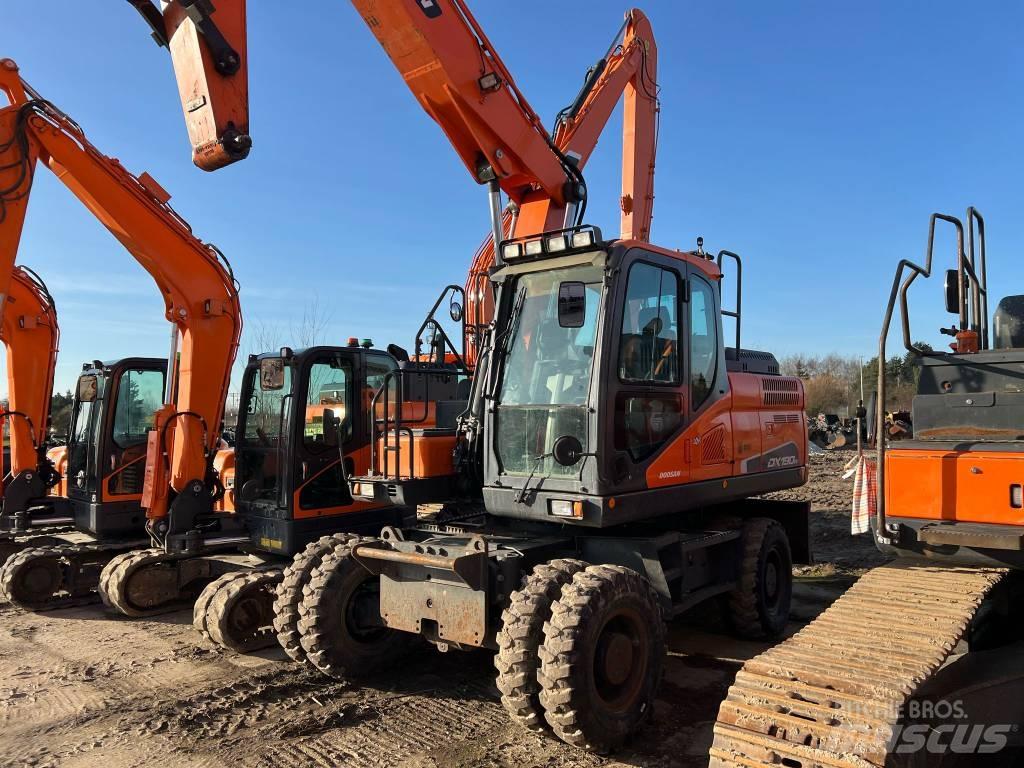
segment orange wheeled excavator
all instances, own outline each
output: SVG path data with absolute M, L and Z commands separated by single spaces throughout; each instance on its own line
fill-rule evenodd
M 74 441 L 68 457 L 68 491 L 79 536 L 64 537 L 61 545 L 23 550 L 7 561 L 0 573 L 0 587 L 13 602 L 28 607 L 48 607 L 65 602 L 94 599 L 98 567 L 120 551 L 140 546 L 146 539 L 139 502 L 117 500 L 119 488 L 144 465 L 145 475 L 140 501 L 154 516 L 149 535 L 165 536 L 161 511 L 183 505 L 208 510 L 223 502 L 212 458 L 217 445 L 229 375 L 241 328 L 237 286 L 221 253 L 200 241 L 168 204 L 168 194 L 149 176 L 134 177 L 115 160 L 103 155 L 88 142 L 79 126 L 30 87 L 9 58 L 0 60 L 0 87 L 10 103 L 0 111 L 0 274 L 9 274 L 15 261 L 35 169 L 41 164 L 49 168 L 117 238 L 154 279 L 165 300 L 168 318 L 174 326 L 166 387 L 162 373 L 146 378 L 147 365 L 131 363 L 116 382 L 131 393 L 124 413 L 117 413 L 106 386 L 111 380 L 88 370 L 80 379 L 73 432 L 82 431 L 81 451 L 76 454 Z M 88 439 L 87 433 L 105 423 L 96 413 L 108 404 L 113 433 L 92 432 L 111 436 L 111 443 Z M 139 433 L 148 443 L 149 458 L 142 465 L 144 451 L 130 443 Z M 160 406 L 152 420 L 155 430 L 147 435 L 146 408 Z M 119 415 L 129 434 L 117 434 Z
M 378 534 L 382 522 L 401 523 L 403 512 L 388 499 L 352 500 L 340 473 L 339 445 L 345 452 L 345 476 L 367 474 L 373 451 L 369 442 L 371 400 L 384 375 L 401 365 L 410 365 L 409 355 L 397 347 L 388 348 L 397 355 L 351 345 L 266 354 L 252 361 L 243 382 L 242 402 L 246 403 L 238 428 L 236 488 L 232 491 L 239 539 L 276 554 L 302 553 L 284 575 L 276 612 L 279 641 L 295 659 L 306 655 L 297 640 L 297 601 L 313 567 L 345 537 L 338 530 Z M 490 237 L 476 254 L 466 288 L 448 286 L 417 335 L 414 359 L 426 365 L 425 347 L 430 346 L 430 360 L 450 367 L 444 385 L 464 397 L 478 347 L 494 306 L 486 275 L 494 260 L 494 239 Z M 630 18 L 606 56 L 589 72 L 581 94 L 559 116 L 553 138 L 582 170 L 624 89 L 637 77 L 641 62 L 653 71 L 649 26 L 641 15 Z M 623 227 L 645 239 L 650 228 L 657 100 L 627 100 L 624 128 L 626 151 L 623 185 Z M 223 630 L 233 626 L 231 605 L 255 605 L 252 595 L 282 579 L 280 572 L 269 569 L 257 572 L 227 574 L 209 586 L 195 605 L 195 624 L 208 637 L 232 649 L 251 649 L 261 642 L 256 635 Z M 187 568 L 189 559 L 205 557 L 198 532 L 189 548 L 171 541 L 164 557 L 152 552 L 121 555 L 106 568 L 101 587 L 109 604 L 132 617 L 166 609 L 168 602 L 146 606 L 123 595 L 130 580 L 151 578 L 151 573 Z M 196 62 L 199 41 L 184 49 L 172 47 L 179 85 L 202 70 L 202 81 L 219 82 L 223 77 L 210 55 Z M 320 402 L 325 359 L 337 363 L 327 379 L 342 381 L 353 402 L 340 410 Z M 445 337 L 436 313 L 446 297 L 455 316 L 467 315 L 461 343 Z M 446 429 L 454 426 L 454 410 L 404 417 L 422 430 L 427 420 Z M 188 121 L 197 148 L 223 145 L 206 132 L 216 121 Z M 223 109 L 217 99 L 242 98 L 245 93 L 224 88 L 202 101 L 204 110 Z M 510 206 L 503 218 L 504 233 L 512 232 L 518 219 L 519 206 Z M 244 124 L 247 105 L 243 99 L 230 110 Z M 259 374 L 259 365 L 279 367 L 284 377 Z M 538 210 L 553 203 L 538 195 L 531 205 Z M 449 445 L 434 454 L 450 466 Z M 197 30 L 176 20 L 172 25 L 182 33 Z M 566 217 L 564 205 L 553 214 L 560 222 Z M 330 407 L 326 422 L 316 415 Z M 438 478 L 447 487 L 450 477 Z
M 872 519 L 872 534 L 879 549 L 896 560 L 867 573 L 827 611 L 792 638 L 744 665 L 720 710 L 711 755 L 712 768 L 770 766 L 879 766 L 1018 766 L 1024 757 L 1020 725 L 1024 720 L 1024 579 L 1024 425 L 1024 296 L 1012 295 L 1000 300 L 990 323 L 984 218 L 970 207 L 964 220 L 944 214 L 932 214 L 924 266 L 903 259 L 897 268 L 879 342 L 879 360 L 887 360 L 886 345 L 897 303 L 904 347 L 920 364 L 920 379 L 913 405 L 914 438 L 887 446 L 884 407 L 877 408 L 877 512 Z M 945 304 L 958 323 L 940 331 L 953 338 L 950 352 L 925 351 L 914 346 L 908 292 L 917 279 L 932 277 L 936 224 L 950 224 L 956 232 L 955 268 L 945 272 Z M 885 366 L 880 366 L 877 403 L 886 403 Z
M 477 356 L 469 393 L 460 392 L 458 371 L 440 354 L 425 362 L 417 356 L 387 375 L 371 404 L 370 472 L 343 478 L 355 499 L 444 504 L 442 515 L 413 527 L 385 529 L 375 540 L 342 543 L 320 558 L 297 605 L 299 641 L 309 661 L 332 676 L 361 676 L 390 661 L 409 635 L 423 636 L 442 649 L 494 647 L 503 700 L 513 719 L 530 728 L 548 727 L 568 742 L 603 752 L 620 746 L 650 714 L 664 655 L 664 620 L 711 598 L 723 598 L 740 633 L 778 635 L 788 618 L 792 560 L 808 560 L 807 505 L 753 500 L 752 496 L 805 483 L 806 437 L 801 383 L 780 375 L 773 355 L 740 348 L 740 308 L 722 309 L 721 265 L 735 254 L 663 250 L 635 236 L 611 241 L 584 223 L 587 190 L 580 167 L 543 127 L 463 1 L 385 2 L 355 1 L 356 5 L 422 105 L 441 126 L 476 181 L 489 186 L 494 251 L 475 298 L 486 320 L 476 328 Z M 602 71 L 594 70 L 577 104 L 596 96 L 613 59 L 633 64 L 625 75 L 626 109 L 656 116 L 655 47 L 645 18 L 633 10 Z M 650 186 L 623 200 L 623 217 L 642 214 L 653 196 Z M 737 320 L 736 346 L 726 346 L 722 314 Z M 240 3 L 222 3 L 217 13 L 236 19 Z M 502 217 L 501 193 L 508 196 L 518 212 Z

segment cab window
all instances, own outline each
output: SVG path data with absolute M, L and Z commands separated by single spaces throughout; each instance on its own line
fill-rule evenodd
M 115 444 L 121 448 L 127 448 L 146 442 L 148 431 L 154 427 L 155 413 L 160 407 L 163 399 L 164 377 L 162 371 L 150 370 L 130 370 L 123 373 L 120 379 L 115 410 L 113 437 Z
M 695 276 L 692 281 L 690 308 L 690 331 L 691 379 L 690 384 L 692 408 L 696 411 L 709 397 L 717 375 L 718 353 L 718 326 L 714 292 L 711 286 L 701 278 Z
M 639 261 L 631 267 L 628 278 L 619 349 L 619 376 L 622 381 L 632 383 L 679 384 L 678 315 L 679 280 L 675 272 Z
M 338 449 L 339 442 L 346 442 L 351 435 L 352 413 L 352 369 L 351 360 L 333 357 L 315 361 L 310 369 L 303 429 L 305 448 L 315 453 Z

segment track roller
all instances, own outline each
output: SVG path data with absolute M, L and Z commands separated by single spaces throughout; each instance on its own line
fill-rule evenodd
M 575 575 L 586 568 L 586 563 L 568 559 L 558 559 L 547 563 L 537 565 L 524 580 L 522 587 L 510 595 L 510 604 L 502 614 L 501 627 L 497 634 L 498 652 L 494 659 L 497 672 L 497 686 L 500 690 L 502 703 L 514 722 L 532 731 L 544 731 L 547 725 L 538 696 L 540 691 L 537 675 L 539 665 L 538 648 L 543 638 L 543 625 L 551 616 L 552 604 L 559 599 L 564 585 L 570 583 Z
M 298 624 L 301 644 L 313 666 L 329 676 L 341 679 L 364 677 L 375 672 L 390 662 L 409 645 L 410 635 L 387 628 L 379 613 L 379 577 L 372 575 L 351 557 L 352 541 L 336 547 L 312 573 L 299 609 L 300 619 Z
M 260 650 L 277 644 L 273 624 L 273 608 L 276 591 L 284 573 L 277 567 L 228 573 L 209 583 L 201 593 L 194 606 L 193 625 L 206 639 L 224 648 L 242 653 Z
M 300 615 L 299 608 L 302 601 L 304 588 L 309 584 L 313 572 L 322 562 L 324 557 L 332 552 L 339 545 L 358 540 L 358 537 L 350 534 L 337 534 L 330 536 L 326 536 L 308 544 L 302 552 L 296 555 L 292 563 L 284 570 L 283 577 L 277 588 L 273 609 L 273 625 L 276 632 L 278 642 L 292 660 L 302 663 L 308 660 L 300 641 L 299 623 Z
M 553 732 L 566 743 L 599 753 L 608 753 L 622 746 L 651 715 L 662 674 L 665 654 L 665 626 L 659 598 L 647 580 L 637 572 L 621 566 L 597 565 L 575 574 L 551 609 L 551 619 L 544 624 L 544 641 L 537 653 L 542 663 L 538 675 L 540 702 Z

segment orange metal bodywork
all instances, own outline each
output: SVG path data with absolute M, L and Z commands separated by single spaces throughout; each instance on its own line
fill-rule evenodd
M 952 450 L 890 447 L 886 453 L 886 467 L 885 502 L 889 517 L 1024 526 L 1024 509 L 1012 507 L 1010 486 L 1024 484 L 1024 453 L 977 450 L 962 451 Z
M 169 195 L 145 173 L 138 178 L 91 145 L 77 125 L 51 105 L 35 98 L 23 83 L 13 60 L 0 60 L 0 87 L 7 95 L 11 105 L 0 110 L 0 189 L 11 189 L 0 225 L 0 276 L 9 274 L 17 254 L 34 169 L 38 163 L 49 168 L 152 276 L 164 300 L 167 320 L 175 325 L 181 339 L 174 413 L 195 415 L 164 420 L 166 432 L 158 432 L 159 450 L 167 455 L 170 467 L 166 482 L 150 483 L 150 473 L 163 469 L 164 457 L 151 454 L 146 464 L 150 494 L 143 494 L 149 517 L 165 516 L 170 492 L 182 490 L 189 481 L 207 477 L 206 455 L 216 449 L 230 373 L 240 337 L 242 321 L 237 288 L 229 271 L 215 250 L 201 242 L 168 204 Z M 205 440 L 201 421 L 206 421 Z
M 203 170 L 212 171 L 244 158 L 249 150 L 239 152 L 225 146 L 225 139 L 240 134 L 248 138 L 249 128 L 247 67 L 243 65 L 233 75 L 225 76 L 218 72 L 209 51 L 195 25 L 177 0 L 169 0 L 163 11 L 165 31 L 173 63 L 186 125 L 193 144 L 193 163 Z M 211 17 L 244 63 L 246 56 L 246 2 L 217 1 Z
M 9 271 L 9 283 L 4 295 L 2 323 L 0 321 L 0 339 L 6 347 L 7 358 L 8 410 L 25 415 L 9 417 L 11 465 L 9 469 L 12 475 L 37 469 L 40 459 L 38 447 L 46 439 L 49 427 L 50 407 L 59 343 L 59 330 L 55 308 L 47 292 L 29 273 L 18 266 Z
M 746 373 L 729 373 L 729 393 L 715 402 L 670 443 L 648 469 L 646 477 L 648 487 L 655 488 L 719 479 L 723 480 L 768 470 L 807 465 L 807 449 L 803 386 L 799 379 L 775 376 L 769 377 Z M 773 467 L 752 462 L 792 443 L 796 448 L 797 462 Z M 783 383 L 787 390 L 781 398 L 776 390 Z

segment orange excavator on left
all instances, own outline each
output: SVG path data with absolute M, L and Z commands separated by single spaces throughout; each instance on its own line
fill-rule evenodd
M 55 304 L 44 282 L 33 270 L 17 265 L 11 272 L 0 331 L 0 339 L 7 351 L 8 406 L 0 414 L 9 429 L 10 447 L 10 466 L 4 466 L 0 484 L 2 495 L 0 514 L 0 558 L 9 554 L 16 539 L 31 532 L 38 535 L 69 530 L 71 521 L 66 499 L 48 493 L 61 481 L 61 474 L 47 455 L 51 400 L 59 341 L 59 332 Z
M 97 418 L 80 418 L 83 411 L 116 411 L 114 387 L 134 395 L 126 405 L 126 415 L 139 415 L 143 439 L 130 460 L 136 471 L 146 467 L 128 522 L 137 526 L 128 533 L 104 533 L 105 501 L 120 478 L 115 469 L 124 451 L 104 440 L 85 442 L 81 470 L 68 480 L 74 530 L 54 537 L 57 543 L 20 550 L 0 568 L 0 589 L 11 601 L 24 607 L 39 608 L 95 600 L 99 571 L 113 555 L 157 541 L 166 534 L 166 510 L 187 506 L 195 517 L 225 507 L 224 478 L 231 468 L 215 461 L 225 400 L 242 325 L 237 283 L 224 256 L 216 247 L 202 242 L 168 203 L 170 197 L 147 173 L 137 177 L 89 143 L 79 125 L 36 92 L 21 77 L 15 62 L 0 58 L 0 87 L 10 104 L 0 109 L 0 300 L 5 329 L 16 310 L 13 273 L 35 169 L 41 165 L 49 168 L 152 276 L 164 300 L 166 318 L 173 325 L 165 379 L 160 365 L 153 381 L 141 382 L 141 375 L 153 361 L 138 360 L 123 372 L 95 363 L 79 378 L 75 420 L 89 430 Z M 37 459 L 26 420 L 15 416 L 10 423 L 18 436 L 13 463 L 18 470 Z M 18 394 L 32 384 L 32 376 L 18 380 Z M 141 373 L 138 381 L 130 381 L 135 368 Z M 80 494 L 70 493 L 80 484 Z

